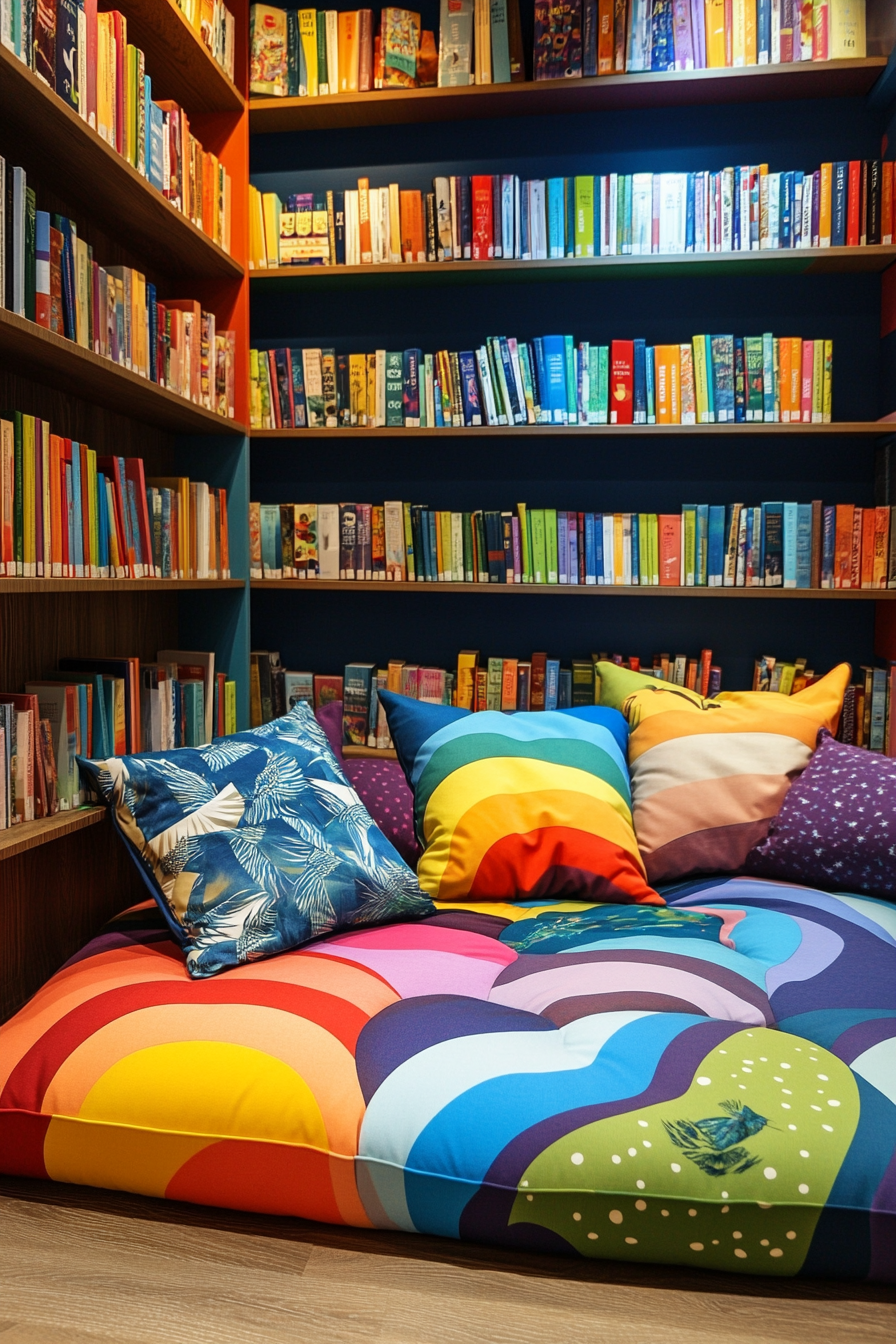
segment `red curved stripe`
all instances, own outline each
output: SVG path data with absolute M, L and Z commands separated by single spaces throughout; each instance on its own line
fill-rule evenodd
M 16 1064 L 0 1097 L 0 1108 L 14 1108 L 39 1112 L 48 1086 L 68 1055 L 95 1032 L 116 1019 L 148 1007 L 176 1004 L 235 1004 L 275 1008 L 320 1025 L 354 1054 L 357 1037 L 369 1018 L 361 1009 L 335 996 L 319 990 L 269 981 L 230 981 L 226 980 L 185 983 L 155 982 L 118 987 L 81 1004 L 49 1028 Z
M 267 1214 L 296 1216 L 333 1224 L 344 1223 L 334 1195 L 327 1152 L 265 1142 L 228 1139 L 213 1143 L 186 1161 L 170 1181 L 165 1192 L 165 1197 L 194 1203 Z
M 43 1158 L 44 1139 L 52 1117 L 19 1110 L 0 1112 L 0 1153 L 2 1153 L 3 1173 L 7 1175 L 47 1179 L 48 1175 Z
M 469 893 L 470 899 L 497 899 L 501 896 L 539 898 L 581 898 L 623 903 L 665 904 L 645 881 L 632 856 L 619 846 L 597 835 L 573 827 L 549 826 L 527 832 L 506 835 L 489 848 L 482 858 Z

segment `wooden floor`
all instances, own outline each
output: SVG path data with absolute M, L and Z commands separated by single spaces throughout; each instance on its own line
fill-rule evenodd
M 358 1344 L 369 1340 L 400 1344 L 741 1344 L 889 1344 L 896 1335 L 896 1292 L 883 1288 L 701 1274 L 682 1270 L 581 1262 L 492 1251 L 437 1239 L 339 1229 L 293 1220 L 237 1214 L 33 1181 L 0 1178 L 0 1344 L 82 1344 L 109 1339 L 117 1344 Z

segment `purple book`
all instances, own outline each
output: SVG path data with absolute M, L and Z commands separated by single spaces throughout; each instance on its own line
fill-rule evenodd
M 706 68 L 705 23 L 705 15 L 704 0 L 691 0 L 691 21 L 692 41 L 695 64 L 695 68 L 702 69 Z
M 691 0 L 673 0 L 673 27 L 675 70 L 687 70 L 695 68 L 695 57 L 692 31 Z
M 813 176 L 812 213 L 812 247 L 819 247 L 820 188 L 821 175 L 820 170 L 816 170 Z
M 522 583 L 522 557 L 520 523 L 519 517 L 514 515 L 511 521 L 511 537 L 513 572 L 513 583 Z

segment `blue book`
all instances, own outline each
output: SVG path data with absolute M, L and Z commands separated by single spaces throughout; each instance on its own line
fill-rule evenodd
M 171 566 L 171 490 L 164 487 L 161 492 L 161 545 L 162 577 L 168 578 L 172 577 Z
M 707 586 L 708 580 L 708 550 L 709 508 L 708 504 L 698 504 L 696 514 L 695 582 L 695 586 Z
M 155 188 L 161 192 L 164 188 L 164 113 L 151 99 L 147 103 L 148 115 L 147 154 L 146 170 L 148 179 Z
M 797 537 L 798 505 L 794 502 L 784 502 L 783 507 L 783 587 L 788 588 L 795 588 L 797 584 Z
M 420 368 L 422 361 L 422 350 L 411 348 L 403 352 L 403 414 L 405 426 L 420 427 Z
M 768 502 L 762 504 L 763 518 L 763 538 L 764 584 L 769 587 L 782 586 L 784 570 L 784 504 L 780 502 Z
M 831 246 L 845 246 L 847 235 L 848 198 L 849 161 L 838 161 L 833 163 L 831 214 Z
M 565 178 L 566 204 L 566 225 L 565 256 L 575 258 L 575 216 L 576 212 L 575 197 L 575 178 Z
M 735 337 L 734 344 L 734 373 L 735 395 L 735 423 L 743 423 L 746 419 L 746 403 L 748 395 L 746 361 L 744 342 L 743 337 Z
M 642 338 L 635 338 L 633 342 L 633 424 L 647 424 L 646 354 L 646 341 Z
M 741 178 L 742 170 L 740 166 L 735 166 L 733 172 L 732 233 L 732 250 L 737 251 L 742 250 L 741 231 Z
M 793 245 L 793 183 L 794 175 L 792 171 L 781 173 L 780 180 L 779 240 L 780 249 L 791 249 Z
M 73 476 L 71 463 L 66 463 L 65 470 L 66 497 L 68 501 L 65 523 L 68 539 L 68 554 L 70 558 L 70 564 L 74 565 L 74 523 L 73 500 Z
M 562 259 L 565 252 L 565 180 L 561 177 L 552 177 L 547 180 L 547 233 L 548 259 Z
M 518 424 L 526 422 L 526 415 L 525 406 L 520 405 L 519 395 L 507 338 L 499 336 L 497 343 L 510 401 L 508 424 Z
M 55 92 L 71 107 L 78 108 L 78 90 L 77 85 L 79 6 L 77 0 L 57 0 L 56 9 L 56 71 Z
M 560 667 L 559 660 L 547 659 L 546 664 L 545 689 L 545 710 L 549 711 L 558 709 L 559 683 L 559 677 Z
M 511 83 L 508 16 L 506 0 L 490 0 L 490 17 L 492 52 L 492 80 L 494 84 Z
M 771 63 L 771 0 L 757 0 L 757 62 L 760 65 Z
M 564 335 L 564 359 L 566 383 L 566 400 L 567 424 L 576 424 L 578 419 L 577 407 L 576 349 L 573 335 Z
M 586 586 L 596 584 L 595 526 L 594 513 L 586 512 L 584 516 L 585 577 Z
M 561 335 L 541 337 L 543 349 L 547 395 L 547 408 L 550 414 L 550 422 L 556 424 L 567 424 L 567 408 L 565 350 L 565 338 Z
M 653 0 L 650 24 L 650 70 L 655 71 L 665 71 L 675 69 L 675 64 L 672 7 L 672 0 Z
M 538 394 L 536 398 L 536 403 L 540 409 L 540 422 L 550 423 L 552 419 L 550 398 L 551 394 L 546 364 L 543 337 L 534 337 L 532 344 L 534 359 L 533 370 L 537 384 Z
M 693 253 L 695 249 L 695 233 L 696 211 L 695 205 L 696 177 L 695 172 L 688 172 L 687 177 L 686 200 L 686 228 L 685 251 Z
M 779 418 L 776 412 L 777 392 L 775 373 L 774 346 L 774 338 L 772 333 L 763 333 L 763 414 L 765 422 L 775 422 Z
M 804 173 L 796 170 L 793 175 L 793 211 L 792 234 L 792 246 L 796 248 L 801 246 L 802 230 L 802 193 L 804 181 Z
M 651 424 L 656 423 L 655 365 L 655 347 L 645 347 L 646 413 L 647 423 Z
M 812 504 L 798 504 L 796 551 L 796 588 L 809 589 L 811 582 L 812 534 Z
M 334 224 L 335 254 L 335 264 L 340 265 L 345 265 L 345 191 L 334 191 L 333 196 Z
M 105 477 L 101 472 L 97 472 L 96 485 L 97 535 L 97 563 L 101 571 L 108 568 L 108 525 L 106 511 L 107 501 L 105 487 Z M 150 509 L 150 523 L 152 520 L 152 513 Z
M 726 510 L 724 505 L 709 506 L 708 529 L 707 586 L 719 587 L 723 585 L 725 549 L 725 522 Z
M 633 585 L 640 583 L 640 562 L 639 539 L 640 533 L 639 514 L 634 511 L 631 515 L 631 581 Z
M 476 361 L 473 351 L 461 351 L 458 356 L 461 378 L 461 386 L 464 420 L 466 426 L 478 425 L 482 423 L 481 405 L 476 374 Z
M 598 11 L 597 0 L 583 0 L 583 77 L 597 76 L 597 45 Z
M 595 569 L 595 580 L 596 584 L 602 584 L 604 579 L 603 540 L 603 515 L 598 513 L 593 515 Z
M 713 401 L 716 423 L 733 423 L 735 418 L 734 373 L 734 335 L 711 336 L 710 342 L 712 365 L 712 375 Z
M 826 588 L 833 588 L 833 575 L 835 548 L 836 518 L 836 510 L 834 505 L 824 506 L 823 513 L 822 542 L 821 577 L 821 587 Z
M 157 293 L 154 283 L 146 282 L 146 302 L 149 331 L 149 376 L 151 381 L 159 383 L 158 354 L 158 316 Z
M 572 707 L 572 668 L 560 668 L 559 673 L 558 698 L 557 705 L 557 709 L 567 709 Z

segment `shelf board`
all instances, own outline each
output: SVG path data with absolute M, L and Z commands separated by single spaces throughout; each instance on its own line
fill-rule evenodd
M 63 837 L 73 832 L 101 822 L 106 814 L 106 808 L 99 806 L 88 806 L 74 810 L 61 812 L 51 817 L 22 823 L 0 831 L 0 861 L 12 858 L 22 853 Z
M 159 579 L 155 578 L 123 579 L 15 578 L 0 577 L 0 596 L 7 594 L 21 594 L 34 595 L 44 593 L 154 592 L 163 593 L 213 589 L 226 590 L 243 589 L 246 582 L 242 579 Z
M 447 88 L 395 89 L 312 98 L 249 98 L 250 129 L 253 134 L 290 131 L 315 131 L 351 127 L 505 117 L 532 116 L 618 109 L 827 97 L 854 97 L 868 94 L 888 63 L 886 57 L 716 70 L 653 72 L 578 79 Z
M 250 588 L 286 591 L 331 591 L 387 594 L 391 592 L 429 594 L 436 592 L 453 594 L 526 595 L 587 595 L 595 597 L 655 597 L 729 599 L 871 601 L 896 601 L 896 589 L 812 589 L 639 586 L 635 585 L 585 585 L 450 583 L 387 582 L 383 581 L 286 580 L 252 579 Z
M 632 436 L 675 437 L 729 435 L 815 435 L 879 436 L 896 433 L 896 421 L 845 421 L 826 424 L 745 423 L 701 425 L 601 425 L 579 426 L 537 425 L 449 427 L 440 428 L 398 427 L 350 427 L 322 429 L 251 429 L 251 440 L 284 440 L 288 439 L 349 438 L 504 437 L 584 436 L 589 437 L 628 437 Z
M 51 385 L 73 396 L 100 404 L 112 410 L 174 432 L 191 433 L 246 434 L 245 426 L 232 419 L 226 419 L 116 364 L 5 309 L 0 308 L 0 364 Z
M 289 266 L 249 270 L 250 281 L 267 289 L 290 291 L 311 287 L 356 288 L 482 283 L 497 284 L 529 282 L 673 278 L 690 279 L 706 275 L 725 276 L 770 274 L 781 275 L 811 275 L 837 273 L 880 273 L 896 262 L 896 245 L 773 250 L 750 252 L 633 255 L 532 261 L 514 260 L 468 261 L 340 266 Z
M 126 17 L 128 42 L 144 51 L 146 70 L 151 76 L 154 99 L 173 99 L 183 106 L 189 114 L 208 112 L 243 112 L 246 100 L 208 51 L 174 0 L 120 0 L 119 7 Z
M 238 280 L 244 275 L 243 267 L 178 210 L 27 67 L 0 44 L 0 120 L 25 150 L 25 169 L 35 173 L 42 185 L 60 194 L 72 208 L 94 217 L 109 233 L 126 237 L 129 247 L 167 276 Z
M 395 748 L 374 748 L 363 746 L 346 745 L 341 748 L 342 756 L 347 759 L 367 759 L 398 760 Z

